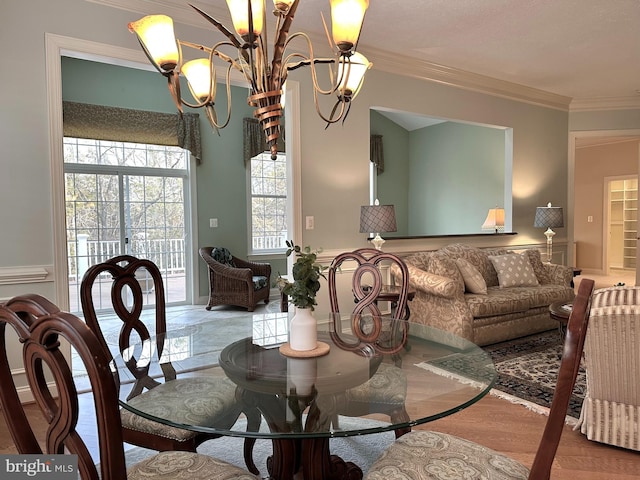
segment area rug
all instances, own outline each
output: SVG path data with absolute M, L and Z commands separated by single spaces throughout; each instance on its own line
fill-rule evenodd
M 482 349 L 491 356 L 499 376 L 490 394 L 524 406 L 540 413 L 547 413 L 553 397 L 563 346 L 557 329 L 514 340 L 487 346 Z M 466 367 L 461 365 L 465 356 L 456 353 L 443 358 L 419 364 L 419 366 L 441 373 L 454 375 Z M 581 368 L 571 397 L 567 415 L 569 423 L 574 423 L 579 417 L 586 387 L 585 370 Z
M 358 436 L 330 438 L 330 453 L 340 456 L 343 460 L 353 462 L 366 472 L 378 456 L 393 443 L 395 436 L 393 431 Z M 242 468 L 246 468 L 243 457 L 243 449 L 244 439 L 236 437 L 225 437 L 207 441 L 200 445 L 197 450 L 201 453 L 219 458 Z M 271 441 L 260 439 L 256 441 L 253 453 L 254 462 L 260 471 L 260 475 L 264 477 L 268 475 L 266 464 L 267 457 L 272 453 Z M 342 429 L 357 428 L 377 428 L 381 423 L 374 420 L 340 416 L 339 423 Z M 134 447 L 126 451 L 126 457 L 127 465 L 132 465 L 156 453 L 155 451 L 138 447 Z M 242 430 L 242 424 L 238 427 Z

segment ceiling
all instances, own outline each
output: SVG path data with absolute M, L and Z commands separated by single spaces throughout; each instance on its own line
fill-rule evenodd
M 397 0 L 382 2 L 373 0 L 368 11 L 361 41 L 361 50 L 370 45 L 379 49 L 396 51 L 415 58 L 511 82 L 576 99 L 638 96 L 640 85 L 640 1 L 632 0 Z
M 402 58 L 400 65 L 413 64 L 448 73 L 481 75 L 483 85 L 494 79 L 568 98 L 564 104 L 594 101 L 640 108 L 640 0 L 372 0 L 367 12 L 358 50 L 373 60 L 375 69 L 377 59 Z M 175 17 L 176 12 L 185 13 L 175 20 L 194 19 L 198 16 L 186 5 L 189 0 L 88 0 L 143 13 L 166 13 Z M 330 21 L 329 0 L 300 0 L 291 31 L 304 31 L 316 38 L 325 38 L 320 12 Z M 192 0 L 195 4 L 225 23 L 228 16 L 225 2 L 221 0 Z M 271 9 L 271 1 L 267 0 L 267 8 Z

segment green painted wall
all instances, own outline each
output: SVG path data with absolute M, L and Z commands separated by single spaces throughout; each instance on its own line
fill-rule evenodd
M 196 182 L 197 246 L 226 246 L 238 257 L 247 258 L 248 242 L 246 176 L 243 159 L 242 118 L 252 115 L 252 108 L 246 104 L 246 89 L 232 86 L 232 117 L 228 126 L 217 135 L 212 129 L 203 111 L 185 108 L 200 115 L 203 157 L 202 163 L 195 168 Z M 176 107 L 167 89 L 166 80 L 157 73 L 153 72 L 64 57 L 62 61 L 63 100 L 169 113 L 176 113 Z M 206 267 L 198 256 L 199 296 L 208 296 L 208 279 Z M 216 108 L 221 119 L 226 116 L 227 102 L 225 92 L 219 90 Z M 286 271 L 286 260 L 271 261 L 274 272 Z M 209 218 L 217 218 L 219 227 L 214 229 L 209 227 Z
M 398 232 L 385 234 L 384 237 L 399 236 L 407 236 L 409 231 L 408 203 L 409 181 L 409 131 L 372 109 L 370 113 L 370 128 L 372 134 L 378 134 L 383 136 L 383 150 L 385 162 L 385 170 L 376 177 L 377 185 L 378 199 L 382 205 L 389 204 L 394 205 Z
M 409 227 L 409 235 L 437 235 L 482 233 L 481 227 L 490 208 L 503 205 L 505 186 L 505 139 L 503 130 L 453 122 L 446 122 L 410 132 Z
M 383 135 L 383 146 L 385 158 L 385 171 L 377 176 L 378 196 L 381 204 L 395 204 L 398 229 L 396 233 L 387 233 L 384 237 L 482 233 L 481 226 L 489 209 L 503 205 L 505 186 L 505 132 L 501 129 L 451 122 L 447 122 L 409 132 L 405 129 L 374 110 L 370 110 L 370 133 Z

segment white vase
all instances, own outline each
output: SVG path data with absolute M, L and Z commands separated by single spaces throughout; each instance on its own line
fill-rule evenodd
M 314 350 L 317 346 L 317 325 L 316 320 L 313 316 L 312 310 L 308 308 L 302 308 L 296 307 L 296 311 L 289 325 L 289 345 L 292 350 L 305 351 Z
M 317 360 L 314 358 L 306 358 L 302 359 L 298 358 L 288 358 L 287 360 L 288 376 L 287 374 L 288 385 L 287 392 L 291 391 L 292 388 L 295 388 L 297 395 L 311 395 L 317 376 Z

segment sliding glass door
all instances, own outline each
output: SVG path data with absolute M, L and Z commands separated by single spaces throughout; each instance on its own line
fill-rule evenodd
M 188 216 L 188 159 L 186 151 L 176 148 L 65 138 L 65 181 L 68 267 L 71 311 L 80 312 L 79 289 L 82 277 L 87 268 L 117 255 L 128 254 L 151 260 L 159 267 L 163 275 L 167 304 L 185 303 L 190 296 L 189 267 L 190 249 Z M 94 292 L 94 300 L 99 309 L 110 309 L 110 279 L 105 278 L 98 292 Z M 148 301 L 153 302 L 152 290 L 145 290 L 144 279 L 140 279 Z M 115 161 L 110 157 L 114 151 L 120 152 Z M 166 168 L 168 165 L 185 168 Z M 150 161 L 148 157 L 157 157 Z

